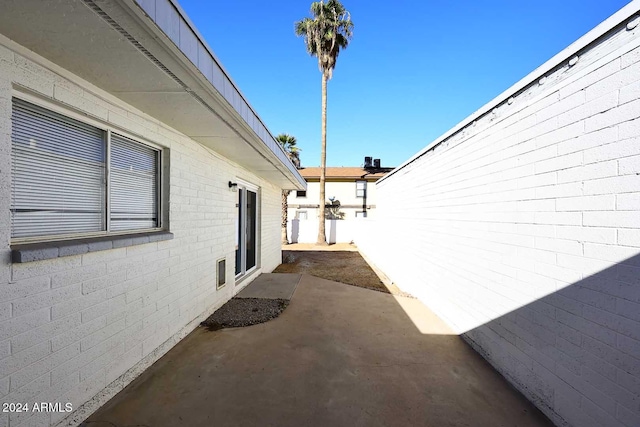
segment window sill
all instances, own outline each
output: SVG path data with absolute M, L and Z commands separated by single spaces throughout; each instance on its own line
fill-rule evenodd
M 56 258 L 125 247 L 148 243 L 173 239 L 173 234 L 165 231 L 131 234 L 112 236 L 105 236 L 41 243 L 30 243 L 11 245 L 13 263 L 23 263 Z

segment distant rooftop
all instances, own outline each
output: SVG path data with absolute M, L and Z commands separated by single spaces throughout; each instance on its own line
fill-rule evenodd
M 326 167 L 326 178 L 334 180 L 345 179 L 357 179 L 376 180 L 381 178 L 394 169 L 391 167 L 371 168 L 353 167 Z M 319 179 L 321 167 L 307 167 L 298 170 L 304 179 Z

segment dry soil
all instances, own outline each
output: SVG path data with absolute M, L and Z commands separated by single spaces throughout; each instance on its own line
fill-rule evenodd
M 302 247 L 296 246 L 295 250 L 285 249 L 293 246 L 283 247 L 283 263 L 275 269 L 273 273 L 289 273 L 308 274 L 325 279 L 391 294 L 405 296 L 411 296 L 399 290 L 394 284 L 385 284 L 358 252 L 356 247 L 351 245 L 347 247 L 334 245 L 319 247 L 313 247 L 309 245 Z

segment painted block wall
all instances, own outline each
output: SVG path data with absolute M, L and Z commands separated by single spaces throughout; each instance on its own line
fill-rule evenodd
M 163 354 L 251 280 L 234 286 L 236 192 L 228 190 L 228 182 L 239 178 L 259 186 L 260 190 L 261 271 L 269 272 L 280 263 L 280 189 L 90 84 L 0 36 L 0 397 L 2 402 L 71 402 L 75 411 L 69 422 L 77 424 Z M 168 149 L 170 158 L 169 221 L 172 240 L 21 264 L 10 264 L 11 103 L 12 93 L 16 88 L 29 91 L 60 105 L 76 108 L 97 119 L 139 135 Z M 0 426 L 55 425 L 68 413 L 30 414 L 0 414 Z M 215 283 L 216 260 L 224 257 L 227 261 L 227 284 L 217 291 Z
M 417 296 L 458 332 L 518 389 L 559 426 L 588 427 L 640 427 L 640 46 L 640 27 L 633 25 L 639 2 L 632 3 L 632 13 L 612 26 L 612 31 L 592 41 L 578 52 L 567 50 L 558 66 L 543 71 L 522 87 L 501 97 L 481 115 L 476 115 L 378 183 L 377 218 L 367 221 L 366 233 L 356 239 L 359 248 L 401 288 Z

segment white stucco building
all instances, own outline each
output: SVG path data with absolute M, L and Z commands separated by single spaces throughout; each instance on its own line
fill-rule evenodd
M 0 389 L 3 402 L 69 402 L 75 414 L 90 412 L 115 393 L 260 273 L 269 272 L 280 263 L 281 190 L 305 190 L 305 182 L 240 92 L 179 6 L 171 0 L 56 1 L 8 0 L 2 3 L 0 18 Z M 55 425 L 70 413 L 0 413 L 1 426 Z
M 374 183 L 390 172 L 394 168 L 380 167 L 378 159 L 378 167 L 326 167 L 325 191 L 328 215 L 336 216 L 340 219 L 351 219 L 375 216 L 376 202 L 376 189 Z M 298 170 L 307 183 L 307 190 L 292 191 L 288 197 L 288 218 L 303 220 L 318 218 L 320 178 L 320 167 L 309 167 Z

